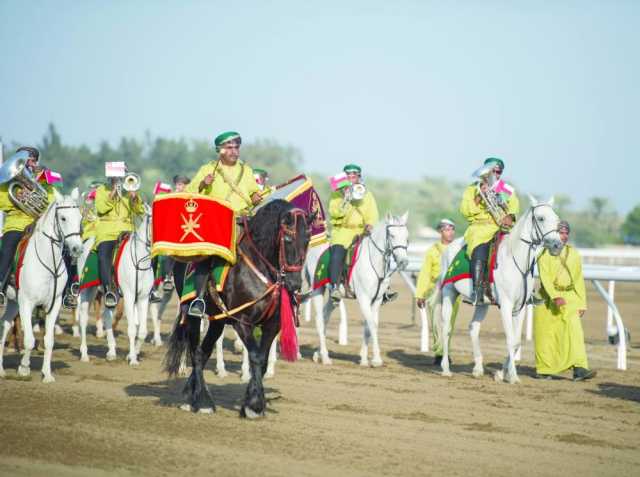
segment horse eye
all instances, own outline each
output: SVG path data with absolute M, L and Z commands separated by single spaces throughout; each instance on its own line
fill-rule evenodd
M 66 217 L 62 216 L 64 217 L 61 217 L 61 219 L 63 222 L 66 221 Z

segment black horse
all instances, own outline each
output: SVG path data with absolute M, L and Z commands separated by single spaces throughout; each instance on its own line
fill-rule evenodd
M 184 307 L 180 313 L 170 339 L 164 362 L 165 369 L 171 377 L 177 374 L 181 359 L 188 350 L 193 370 L 185 385 L 183 392 L 192 411 L 215 409 L 213 398 L 204 380 L 203 370 L 215 344 L 222 332 L 225 324 L 233 325 L 247 349 L 250 361 L 251 377 L 241 411 L 243 417 L 263 417 L 266 405 L 262 380 L 267 364 L 267 356 L 272 343 L 281 328 L 281 308 L 288 308 L 302 284 L 301 269 L 305 259 L 310 237 L 310 226 L 314 219 L 284 200 L 273 200 L 258 210 L 255 216 L 245 221 L 237 246 L 237 262 L 230 270 L 222 292 L 218 294 L 210 282 L 206 299 L 208 316 L 217 315 L 224 318 L 211 320 L 207 333 L 200 344 L 200 319 L 187 314 Z M 256 326 L 263 328 L 259 345 L 255 340 L 253 331 Z M 285 310 L 285 319 L 293 319 Z

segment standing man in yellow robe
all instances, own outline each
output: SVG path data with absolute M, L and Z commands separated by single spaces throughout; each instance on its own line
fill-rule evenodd
M 537 377 L 544 379 L 551 379 L 553 375 L 572 369 L 574 382 L 594 378 L 596 372 L 589 369 L 584 341 L 584 337 L 581 320 L 587 308 L 585 283 L 583 278 L 581 257 L 576 249 L 567 243 L 570 235 L 570 227 L 567 221 L 560 221 L 558 229 L 561 239 L 565 245 L 560 255 L 554 257 L 545 250 L 538 259 L 538 267 L 542 289 L 541 294 L 545 303 L 536 307 L 534 313 L 535 352 Z
M 8 192 L 10 181 L 0 185 L 0 211 L 4 212 L 4 219 L 2 239 L 2 245 L 0 249 L 0 306 L 6 305 L 6 291 L 17 247 L 25 232 L 25 229 L 36 220 L 30 215 L 17 206 L 10 197 Z M 28 156 L 25 167 L 34 177 L 38 171 L 43 169 L 39 166 L 39 160 L 40 154 L 37 148 L 28 146 L 17 148 L 16 153 L 21 152 L 26 152 Z M 45 184 L 41 184 L 47 192 L 49 205 L 53 200 L 53 188 Z
M 423 264 L 418 276 L 415 293 L 416 303 L 419 308 L 425 308 L 426 304 L 430 297 L 436 290 L 436 285 L 441 272 L 441 259 L 442 255 L 448 246 L 455 238 L 455 222 L 445 218 L 438 223 L 437 229 L 440 233 L 440 240 L 434 244 L 427 250 Z M 432 330 L 432 348 L 434 352 L 434 365 L 441 365 L 443 350 L 440 340 L 442 333 L 442 323 L 436 320 L 441 317 L 441 313 L 434 313 L 434 307 L 429 307 L 428 312 L 431 318 Z M 454 304 L 451 322 L 452 330 L 454 327 L 460 300 L 458 299 Z M 452 333 L 450 333 L 449 340 L 451 339 Z
M 363 197 L 358 199 L 353 197 L 353 185 L 362 184 L 361 167 L 355 164 L 348 164 L 343 169 L 352 185 L 344 187 L 333 192 L 330 197 L 329 206 L 330 221 L 332 226 L 331 238 L 329 271 L 330 283 L 330 296 L 335 302 L 343 298 L 342 294 L 339 288 L 346 252 L 356 236 L 370 233 L 373 227 L 379 220 L 377 205 L 373 194 L 367 189 Z
M 136 191 L 124 192 L 119 183 L 120 178 L 112 177 L 108 185 L 101 185 L 97 187 L 95 197 L 95 208 L 97 215 L 97 222 L 95 230 L 96 238 L 96 247 L 98 255 L 99 275 L 104 293 L 104 305 L 108 308 L 115 308 L 119 299 L 112 279 L 113 273 L 113 255 L 119 235 L 123 232 L 134 232 L 134 215 L 144 215 L 144 204 Z
M 238 132 L 228 131 L 217 136 L 214 141 L 218 158 L 202 166 L 185 189 L 188 192 L 193 192 L 224 200 L 228 202 L 237 215 L 247 215 L 251 213 L 254 207 L 261 202 L 260 188 L 256 182 L 252 168 L 245 163 L 239 160 L 240 155 L 241 137 Z M 194 279 L 197 296 L 190 304 L 188 313 L 193 316 L 203 317 L 205 312 L 205 305 L 204 298 L 208 276 L 213 266 L 215 256 L 197 263 L 194 275 Z
M 482 198 L 480 191 L 484 193 L 489 190 L 489 186 L 484 180 L 470 185 L 465 189 L 460 207 L 460 211 L 469 223 L 464 238 L 467 245 L 467 254 L 471 261 L 471 270 L 473 285 L 471 303 L 475 305 L 484 303 L 483 276 L 488 257 L 490 243 L 495 234 L 501 229 L 508 230 L 513 227 L 519 211 L 519 201 L 513 188 L 502 182 L 503 187 L 498 195 L 505 205 L 506 213 L 500 223 L 492 216 Z M 497 184 L 504 170 L 504 161 L 497 158 L 489 158 L 484 161 L 484 165 L 489 167 L 493 166 L 493 172 Z

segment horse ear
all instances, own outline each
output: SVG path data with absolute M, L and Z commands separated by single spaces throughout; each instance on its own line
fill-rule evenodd
M 77 187 L 73 189 L 70 196 L 71 196 L 72 200 L 73 200 L 76 202 L 78 201 L 79 197 L 79 190 Z
M 406 211 L 400 218 L 401 221 L 405 226 L 408 222 L 409 211 Z
M 392 223 L 394 218 L 393 219 L 393 215 L 389 212 L 387 212 L 385 216 L 385 222 L 390 223 Z
M 54 200 L 57 202 L 59 202 L 63 200 L 63 197 L 57 189 L 58 188 L 53 187 Z
M 529 194 L 528 196 L 530 204 L 533 207 L 537 205 L 538 205 L 538 201 L 533 195 Z
M 552 195 L 547 202 L 549 206 L 553 207 L 554 201 L 554 196 Z

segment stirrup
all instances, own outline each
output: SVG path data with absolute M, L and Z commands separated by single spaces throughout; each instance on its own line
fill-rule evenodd
M 531 295 L 527 301 L 528 306 L 529 305 L 536 306 L 541 305 L 545 303 L 545 300 L 540 297 L 535 295 L 536 294 L 531 294 Z
M 190 303 L 189 308 L 187 313 L 192 316 L 200 318 L 203 318 L 205 314 L 205 309 L 206 305 L 204 300 L 200 297 L 196 298 Z
M 329 292 L 331 300 L 335 301 L 333 302 L 338 302 L 343 299 L 343 295 L 340 290 L 340 287 L 337 285 L 332 285 Z
M 162 288 L 164 292 L 169 292 L 173 291 L 175 287 L 173 282 L 170 278 L 166 278 L 163 282 Z
M 162 301 L 162 297 L 155 288 L 153 289 L 152 289 L 149 295 L 149 299 L 150 303 L 158 303 Z
M 398 292 L 386 290 L 383 295 L 382 304 L 383 305 L 387 303 L 391 302 L 397 299 L 398 295 L 399 295 Z
M 109 290 L 105 292 L 104 297 L 104 306 L 108 308 L 115 308 L 117 305 L 118 300 L 116 294 L 112 291 Z
M 0 290 L 0 307 L 4 307 L 6 304 L 7 299 L 6 296 L 5 292 L 1 292 Z
M 68 292 L 63 298 L 62 302 L 62 306 L 67 309 L 75 309 L 77 306 L 77 300 L 75 295 L 71 292 Z
M 78 297 L 80 293 L 80 283 L 76 281 L 72 283 L 69 290 L 72 296 L 73 295 L 74 297 Z

